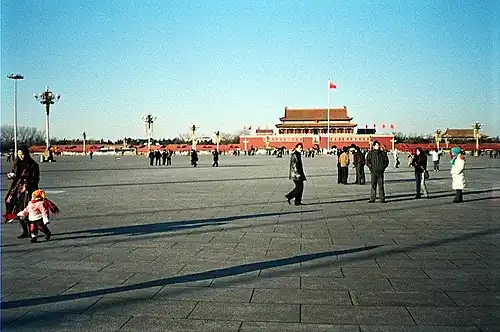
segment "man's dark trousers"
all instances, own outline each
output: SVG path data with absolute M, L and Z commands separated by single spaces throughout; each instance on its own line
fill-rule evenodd
M 379 197 L 380 201 L 385 201 L 384 180 L 384 173 L 376 173 L 372 172 L 371 175 L 371 195 L 370 200 L 373 201 L 376 199 L 376 195 L 377 185 L 379 189 Z
M 356 167 L 356 184 L 364 185 L 365 183 L 365 179 L 364 166 L 358 165 Z
M 293 180 L 293 181 L 295 185 L 294 189 L 285 196 L 289 199 L 295 199 L 295 201 L 296 203 L 300 203 L 302 200 L 303 191 L 304 187 L 304 184 L 302 180 Z

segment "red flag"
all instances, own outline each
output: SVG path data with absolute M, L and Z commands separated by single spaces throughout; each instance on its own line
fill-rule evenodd
M 333 81 L 329 80 L 329 89 L 336 89 L 337 87 L 335 83 Z
M 392 129 L 394 129 L 395 128 L 393 124 L 391 124 L 390 127 Z
M 385 124 L 382 124 L 382 128 L 385 128 Z
M 368 129 L 368 125 L 366 123 L 365 128 L 366 129 Z

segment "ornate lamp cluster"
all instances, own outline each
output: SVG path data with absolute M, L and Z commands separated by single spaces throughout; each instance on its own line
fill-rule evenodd
M 36 93 L 33 95 L 36 100 L 40 101 L 41 104 L 45 105 L 46 117 L 46 145 L 47 149 L 49 149 L 50 143 L 49 126 L 49 122 L 50 106 L 54 104 L 55 102 L 60 100 L 61 96 L 59 94 L 55 94 L 51 91 L 50 91 L 48 86 L 47 86 L 45 91 L 40 93 Z
M 151 140 L 153 129 L 153 124 L 157 119 L 157 117 L 153 116 L 150 114 L 146 115 L 148 116 L 142 118 L 146 125 L 146 131 L 148 139 L 148 154 L 151 150 Z

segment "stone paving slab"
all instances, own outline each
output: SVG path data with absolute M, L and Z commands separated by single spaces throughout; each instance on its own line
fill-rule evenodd
M 444 158 L 441 172 L 432 172 L 428 184 L 431 200 L 414 200 L 413 169 L 389 167 L 386 175 L 387 204 L 367 204 L 370 186 L 338 185 L 332 157 L 322 156 L 304 159 L 308 180 L 305 184 L 304 206 L 290 206 L 284 202 L 284 194 L 293 187 L 287 176 L 288 158 L 221 156 L 221 167 L 212 169 L 208 157 L 202 156 L 199 169 L 190 168 L 187 158 L 175 157 L 173 167 L 149 167 L 145 158 L 124 156 L 118 160 L 99 156 L 91 160 L 81 157 L 59 157 L 56 163 L 41 164 L 41 184 L 63 212 L 51 222 L 52 241 L 34 244 L 16 238 L 20 229 L 17 224 L 1 225 L 2 331 L 249 331 L 408 331 L 412 332 L 437 331 L 500 331 L 499 303 L 500 279 L 500 217 L 500 160 L 467 157 L 465 201 L 462 205 L 453 204 L 448 161 Z M 1 189 L 4 196 L 9 184 L 3 180 Z

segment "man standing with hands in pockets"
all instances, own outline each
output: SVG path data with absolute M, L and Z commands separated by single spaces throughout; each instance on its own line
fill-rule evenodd
M 366 164 L 370 170 L 371 174 L 371 195 L 369 203 L 374 203 L 376 198 L 376 194 L 377 186 L 378 184 L 379 190 L 379 199 L 381 203 L 385 203 L 384 178 L 384 173 L 389 164 L 389 160 L 386 152 L 380 149 L 380 144 L 377 140 L 373 144 L 373 149 L 368 154 L 366 158 Z

